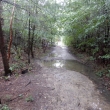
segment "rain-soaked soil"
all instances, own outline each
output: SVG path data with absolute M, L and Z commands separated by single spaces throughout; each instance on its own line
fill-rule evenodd
M 99 91 L 99 89 L 97 89 L 97 77 L 94 75 L 92 69 L 91 69 L 87 66 L 81 63 L 80 62 L 77 58 L 69 53 L 67 48 L 68 47 L 59 45 L 54 47 L 53 48 L 49 53 L 45 54 L 45 55 L 33 60 L 33 70 L 26 74 L 14 77 L 10 78 L 10 80 L 5 83 L 1 82 L 0 87 L 0 96 L 1 102 L 7 104 L 10 108 L 12 110 L 110 110 L 110 100 L 102 95 L 103 89 L 102 87 Z M 105 93 L 109 95 L 107 96 L 110 97 L 109 93 Z M 98 84 L 101 84 L 98 80 Z

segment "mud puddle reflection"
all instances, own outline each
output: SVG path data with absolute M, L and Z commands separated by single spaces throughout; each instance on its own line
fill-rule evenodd
M 90 79 L 94 81 L 94 82 L 99 84 L 100 83 L 98 79 L 99 77 L 95 75 L 92 69 L 86 65 L 85 65 L 82 63 L 76 60 L 62 60 L 64 59 L 58 60 L 60 59 L 56 60 L 54 59 L 52 60 L 41 60 L 40 62 L 45 66 L 51 68 L 53 67 L 58 68 L 62 68 L 68 70 L 75 71 L 85 75 Z M 103 91 L 101 90 L 101 92 L 105 92 Z
M 86 66 L 82 64 L 77 61 L 73 60 L 49 60 L 51 61 L 47 60 L 43 60 L 42 62 L 44 66 L 49 67 L 63 68 L 69 70 L 79 72 L 83 74 L 85 74 L 85 71 L 89 71 L 89 70 Z M 87 74 L 86 73 L 86 75 L 87 75 Z

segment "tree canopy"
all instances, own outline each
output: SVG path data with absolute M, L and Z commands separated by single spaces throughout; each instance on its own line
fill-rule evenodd
M 6 0 L 2 0 L 1 22 L 3 31 L 4 38 L 8 48 L 8 53 L 10 53 L 11 45 L 11 44 L 15 46 L 18 50 L 23 48 L 28 50 L 28 59 L 30 59 L 30 54 L 33 53 L 33 46 L 35 46 L 39 47 L 40 44 L 42 39 L 45 39 L 49 41 L 55 40 L 55 38 L 60 36 L 64 36 L 64 42 L 69 46 L 71 46 L 75 48 L 79 51 L 85 52 L 92 56 L 93 58 L 99 62 L 103 62 L 105 64 L 109 64 L 110 62 L 110 9 L 110 1 L 108 0 L 59 0 L 61 1 L 55 0 Z
M 63 29 L 63 34 L 65 37 L 65 42 L 66 44 L 74 47 L 78 50 L 83 51 L 81 52 L 86 52 L 91 55 L 92 55 L 94 59 L 95 59 L 99 62 L 101 62 L 109 64 L 110 60 L 110 38 L 110 1 L 108 0 L 67 0 L 63 3 L 65 3 L 62 8 L 63 11 L 62 12 L 60 19 L 60 23 L 63 24 L 61 28 Z

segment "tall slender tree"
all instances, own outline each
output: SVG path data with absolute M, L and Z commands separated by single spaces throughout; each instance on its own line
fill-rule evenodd
M 7 57 L 7 55 L 5 47 L 4 38 L 2 28 L 3 21 L 2 20 L 2 4 L 0 0 L 0 50 L 2 57 L 4 67 L 5 75 L 6 76 L 11 72 L 9 68 L 9 63 Z
M 13 31 L 12 27 L 13 23 L 13 19 L 15 8 L 15 1 L 17 0 L 14 0 L 14 5 L 12 11 L 12 15 L 10 21 L 10 39 L 8 49 L 8 61 L 10 58 L 10 54 L 11 48 L 13 37 Z

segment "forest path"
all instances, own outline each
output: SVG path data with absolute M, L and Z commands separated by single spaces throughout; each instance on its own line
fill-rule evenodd
M 50 89 L 51 90 L 46 93 L 44 93 L 47 99 L 46 103 L 43 105 L 42 105 L 40 110 L 110 110 L 110 104 L 107 103 L 105 99 L 96 88 L 96 85 L 86 76 L 88 73 L 85 73 L 89 71 L 89 74 L 90 74 L 91 69 L 87 67 L 79 62 L 76 57 L 70 54 L 67 47 L 60 43 L 56 46 L 52 48 L 54 49 L 49 53 L 42 57 L 40 61 L 38 62 L 41 66 L 42 68 L 40 72 L 41 72 L 43 79 L 45 79 L 45 87 Z
M 12 110 L 110 110 L 110 104 L 106 100 L 100 93 L 100 91 L 96 89 L 96 85 L 86 76 L 85 77 L 84 73 L 87 73 L 90 69 L 84 65 L 78 62 L 76 58 L 69 53 L 67 48 L 64 45 L 63 47 L 59 46 L 55 46 L 51 51 L 43 56 L 42 56 L 40 60 L 36 59 L 34 59 L 33 64 L 33 69 L 26 74 L 20 75 L 20 76 L 13 79 L 13 78 L 6 82 L 0 82 L 0 96 L 2 103 L 4 103 L 8 105 L 11 109 Z
M 44 80 L 45 78 L 45 85 L 43 82 L 41 86 L 47 88 L 48 91 L 43 92 L 43 98 L 44 96 L 47 100 L 43 101 L 45 102 L 41 104 L 41 108 L 38 110 L 110 110 L 110 104 L 109 104 L 105 101 L 104 97 L 101 96 L 99 92 L 96 88 L 96 87 L 91 80 L 90 80 L 85 76 L 77 72 L 68 70 L 61 69 L 49 68 L 44 68 L 40 71 L 43 78 Z

